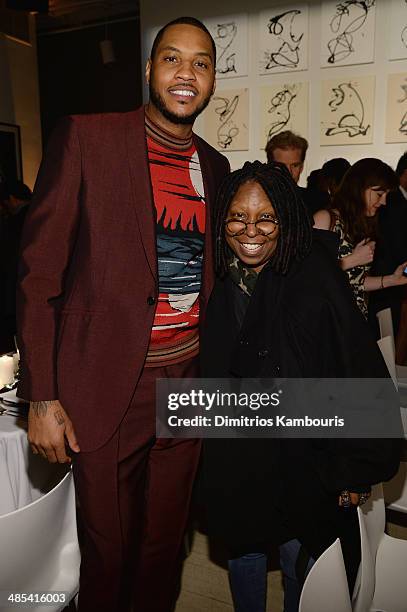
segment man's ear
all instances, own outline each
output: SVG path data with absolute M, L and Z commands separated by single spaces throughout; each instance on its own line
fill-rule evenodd
M 215 92 L 216 88 L 216 79 L 215 77 L 212 90 L 212 94 L 211 94 L 212 96 Z
M 150 81 L 151 65 L 152 65 L 151 58 L 149 58 L 146 64 L 145 73 L 145 78 L 148 85 Z

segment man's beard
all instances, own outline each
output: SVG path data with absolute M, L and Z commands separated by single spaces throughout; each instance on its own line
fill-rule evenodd
M 211 99 L 212 93 L 208 95 L 196 109 L 190 115 L 182 115 L 180 116 L 170 111 L 167 107 L 163 99 L 153 85 L 153 75 L 151 74 L 149 85 L 149 91 L 150 101 L 156 108 L 167 120 L 176 125 L 192 125 L 201 113 L 208 105 Z

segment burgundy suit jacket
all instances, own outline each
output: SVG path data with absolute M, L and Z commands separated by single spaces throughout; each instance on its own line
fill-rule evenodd
M 158 285 L 155 212 L 149 173 L 144 124 L 144 112 L 142 108 L 128 113 L 68 117 L 61 122 L 52 136 L 38 176 L 34 199 L 28 212 L 22 239 L 22 251 L 17 302 L 21 359 L 21 380 L 18 390 L 19 396 L 34 401 L 58 399 L 71 418 L 82 450 L 93 450 L 104 444 L 114 432 L 128 407 L 144 365 L 158 296 Z M 207 206 L 203 277 L 200 298 L 200 310 L 202 318 L 213 284 L 213 262 L 210 212 L 220 183 L 229 170 L 228 160 L 200 138 L 194 135 L 201 166 Z

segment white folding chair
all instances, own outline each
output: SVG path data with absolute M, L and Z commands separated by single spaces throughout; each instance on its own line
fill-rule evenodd
M 347 580 L 340 541 L 337 539 L 317 560 L 311 569 L 305 581 L 300 600 L 299 607 L 299 612 L 352 612 Z
M 388 336 L 392 339 L 393 351 L 395 354 L 395 348 L 394 331 L 391 312 L 391 308 L 386 308 L 376 313 L 378 321 L 380 333 L 380 337 L 384 338 Z
M 44 591 L 67 592 L 66 602 L 56 602 L 52 605 L 34 607 L 36 611 L 57 612 L 63 610 L 78 591 L 80 556 L 77 536 L 75 500 L 72 474 L 71 470 L 53 489 L 32 503 L 18 510 L 0 516 L 0 591 L 26 593 Z M 1 608 L 2 612 L 15 612 L 15 606 Z
M 381 339 L 387 337 L 391 337 L 392 350 L 394 357 L 396 379 L 399 387 L 407 388 L 407 366 L 399 365 L 395 363 L 395 345 L 394 330 L 393 326 L 391 310 L 389 307 L 380 311 L 376 315 L 378 320 L 380 332 Z
M 361 550 L 361 561 L 358 575 L 352 599 L 352 608 L 353 612 L 369 612 L 373 600 L 375 588 L 375 570 L 377 549 L 384 534 L 385 524 L 385 517 L 383 499 L 383 493 L 381 485 L 372 486 L 372 494 L 368 501 L 362 507 L 358 507 L 358 513 L 360 534 Z
M 394 346 L 392 340 L 390 336 L 386 336 L 377 341 L 377 342 L 390 375 L 397 389 L 398 383 L 396 373 L 395 359 L 394 354 Z
M 403 386 L 397 379 L 396 370 L 396 366 L 394 358 L 394 354 L 392 346 L 391 338 L 387 336 L 377 341 L 377 343 L 381 352 L 392 380 L 396 388 Z M 404 436 L 407 440 L 407 410 L 404 406 L 400 406 L 401 423 L 404 432 Z
M 361 544 L 362 556 L 358 589 L 353 599 L 353 612 L 406 612 L 407 606 L 407 582 L 406 578 L 407 558 L 407 541 L 397 539 L 384 533 L 385 523 L 385 510 L 382 485 L 377 485 L 372 488 L 372 495 L 369 501 L 358 510 L 360 524 Z M 373 599 L 369 602 L 373 590 Z
M 371 612 L 406 612 L 407 606 L 407 541 L 384 534 L 377 550 L 375 578 L 375 591 L 373 601 L 371 607 Z
M 402 460 L 397 475 L 391 480 L 383 484 L 384 496 L 385 503 L 389 509 L 400 512 L 407 513 L 407 463 Z

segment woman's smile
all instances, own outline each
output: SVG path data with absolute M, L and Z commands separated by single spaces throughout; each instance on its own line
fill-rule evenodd
M 233 222 L 232 226 L 232 232 L 226 228 L 225 237 L 227 243 L 234 253 L 243 263 L 259 272 L 270 259 L 277 245 L 279 234 L 278 226 L 273 226 L 271 233 L 264 235 L 256 224 L 261 226 L 262 222 L 270 223 L 276 216 L 272 203 L 262 187 L 258 182 L 251 180 L 241 185 L 237 191 L 230 204 L 227 216 L 230 229 L 230 221 L 243 224 L 243 232 L 233 236 Z

